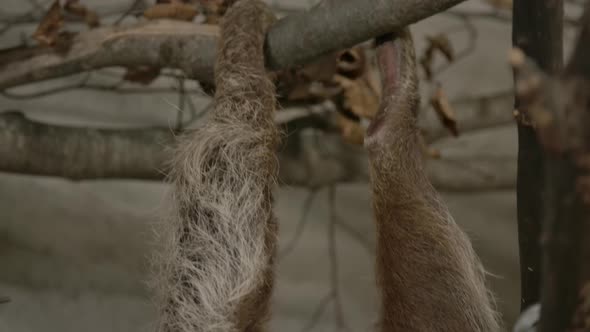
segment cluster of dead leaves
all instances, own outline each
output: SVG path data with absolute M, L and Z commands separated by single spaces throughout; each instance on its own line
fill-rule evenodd
M 344 140 L 353 144 L 362 144 L 364 139 L 364 129 L 361 124 L 362 120 L 370 120 L 377 114 L 381 92 L 381 88 L 376 64 L 368 58 L 367 49 L 361 46 L 327 55 L 306 66 L 281 72 L 277 78 L 279 95 L 290 102 L 315 103 L 327 100 L 333 101 L 337 108 L 336 123 Z M 432 83 L 432 68 L 435 55 L 440 53 L 446 61 L 451 62 L 455 59 L 454 51 L 450 41 L 444 34 L 431 37 L 427 37 L 428 45 L 419 60 L 427 80 Z M 440 84 L 437 84 L 429 101 L 432 108 L 436 113 L 442 125 L 447 128 L 453 136 L 458 136 L 459 132 L 455 113 L 448 98 Z M 439 156 L 438 152 L 429 150 L 427 154 L 433 157 Z
M 77 0 L 66 0 L 62 7 L 59 0 L 55 0 L 41 20 L 36 30 L 32 36 L 40 45 L 45 46 L 54 47 L 59 50 L 63 50 L 69 47 L 73 33 L 65 30 L 64 27 L 65 16 L 70 15 L 84 20 L 89 27 L 93 28 L 100 25 L 99 17 L 96 13 L 88 9 Z
M 452 63 L 455 59 L 455 53 L 449 38 L 444 34 L 438 34 L 438 35 L 426 37 L 428 45 L 421 56 L 419 61 L 424 73 L 425 77 L 428 82 L 432 82 L 434 74 L 434 62 L 436 54 L 440 54 L 448 63 Z M 430 104 L 436 113 L 444 127 L 448 129 L 451 134 L 456 137 L 459 133 L 457 125 L 456 114 L 449 101 L 441 85 L 437 84 L 435 89 L 430 99 Z
M 432 80 L 433 76 L 433 64 L 435 59 L 435 55 L 439 54 L 443 55 L 445 59 L 449 62 L 453 62 L 455 57 L 453 48 L 451 43 L 448 37 L 444 34 L 440 34 L 435 36 L 427 36 L 426 38 L 428 43 L 427 47 L 420 58 L 420 64 L 423 70 L 428 81 Z
M 336 123 L 344 140 L 354 144 L 363 144 L 364 130 L 361 124 L 362 120 L 371 120 L 377 113 L 381 91 L 376 65 L 368 59 L 366 48 L 359 46 L 327 55 L 308 65 L 298 68 L 282 71 L 276 75 L 278 92 L 287 101 L 296 103 L 300 102 L 307 103 L 332 100 L 338 109 Z M 84 20 L 91 28 L 99 25 L 98 15 L 89 10 L 77 0 L 66 0 L 62 7 L 59 0 L 55 0 L 41 21 L 34 35 L 35 39 L 43 46 L 49 46 L 59 49 L 68 49 L 73 35 L 63 29 L 65 15 L 73 15 Z M 197 15 L 204 14 L 206 24 L 217 24 L 227 9 L 235 0 L 157 0 L 156 3 L 143 11 L 143 17 L 147 19 L 170 19 L 186 21 L 193 21 Z M 454 51 L 448 38 L 442 34 L 427 38 L 428 46 L 420 59 L 420 64 L 428 81 L 433 79 L 433 62 L 436 54 L 440 54 L 449 62 L 455 61 Z M 430 101 L 431 105 L 438 115 L 443 125 L 454 135 L 458 135 L 456 116 L 442 88 L 438 86 Z M 140 66 L 127 68 L 124 80 L 146 85 L 152 83 L 160 74 L 161 69 L 157 67 Z
M 456 114 L 449 100 L 441 86 L 439 85 L 431 97 L 430 103 L 440 120 L 444 127 L 455 137 L 459 136 L 459 131 L 457 125 Z
M 277 87 L 279 95 L 287 101 L 295 103 L 315 103 L 327 100 L 332 100 L 337 107 L 336 123 L 345 141 L 354 144 L 363 144 L 364 130 L 361 125 L 361 119 L 372 119 L 377 112 L 379 104 L 380 87 L 377 76 L 371 75 L 373 65 L 367 59 L 366 49 L 360 46 L 326 55 L 305 66 L 280 72 L 277 77 Z

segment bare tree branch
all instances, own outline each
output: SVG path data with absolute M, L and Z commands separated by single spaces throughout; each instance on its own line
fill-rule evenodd
M 103 27 L 80 33 L 75 37 L 72 47 L 65 55 L 55 54 L 42 54 L 0 67 L 0 90 L 32 82 L 69 75 L 83 71 L 111 66 L 129 66 L 146 65 L 184 69 L 187 76 L 205 83 L 213 82 L 213 67 L 217 42 L 217 29 L 211 26 L 175 21 L 161 20 L 138 24 L 130 27 Z M 279 21 L 268 34 L 267 57 L 270 68 L 277 69 L 310 61 L 321 55 L 357 44 L 375 36 L 392 31 L 442 11 L 465 0 L 369 0 L 365 1 L 347 0 L 325 0 L 311 10 L 291 15 Z
M 73 44 L 68 52 L 63 55 L 56 53 L 42 54 L 20 61 L 10 63 L 0 67 L 0 90 L 15 86 L 48 79 L 66 76 L 94 69 L 115 66 L 146 66 L 169 67 L 182 69 L 188 77 L 198 79 L 207 82 L 211 82 L 213 77 L 213 68 L 218 32 L 217 27 L 208 25 L 198 25 L 179 21 L 157 20 L 142 23 L 129 27 L 103 27 L 80 33 L 74 39 Z
M 121 178 L 155 180 L 161 180 L 167 172 L 168 149 L 174 142 L 176 133 L 171 129 L 154 128 L 138 129 L 105 129 L 79 128 L 48 124 L 32 121 L 19 112 L 5 112 L 0 115 L 0 171 L 25 174 L 63 177 L 74 180 L 106 178 Z M 305 118 L 298 114 L 291 115 L 287 114 L 276 117 L 277 123 L 300 128 L 305 127 L 324 126 L 322 118 L 314 114 Z M 301 182 L 301 178 L 284 171 L 281 175 L 281 180 L 286 183 L 308 185 Z
M 21 114 L 14 111 L 0 114 L 0 171 L 35 175 L 56 176 L 75 180 L 92 179 L 119 179 L 123 178 L 134 179 L 160 180 L 164 177 L 169 156 L 166 148 L 173 144 L 175 133 L 170 129 L 153 128 L 143 129 L 105 129 L 75 128 L 41 123 L 27 119 Z M 322 146 L 334 146 L 328 149 L 328 156 L 301 143 L 293 132 L 301 133 L 304 128 L 315 128 L 323 131 L 330 126 L 329 119 L 318 113 L 291 112 L 287 110 L 278 113 L 275 121 L 287 127 L 287 134 L 291 136 L 279 153 L 281 165 L 279 177 L 283 184 L 313 187 L 340 182 L 366 181 L 368 177 L 365 154 L 361 148 L 343 143 L 337 134 L 322 134 Z M 449 172 L 442 171 L 440 165 L 451 161 L 432 161 L 429 172 L 435 186 L 442 190 L 455 191 L 475 191 L 504 189 L 514 187 L 513 176 L 484 175 L 472 170 L 477 166 L 464 165 L 467 171 L 455 172 L 462 176 L 440 176 Z
M 163 177 L 164 166 L 167 159 L 163 147 L 173 142 L 173 131 L 160 129 L 139 129 L 111 130 L 68 127 L 38 123 L 27 119 L 20 113 L 8 112 L 0 115 L 0 170 L 15 173 L 56 176 L 77 180 L 103 178 L 128 178 L 157 179 Z
M 465 0 L 366 0 L 362 1 L 352 0 L 324 0 L 310 10 L 292 14 L 281 20 L 272 28 L 268 35 L 268 62 L 271 68 L 281 68 L 297 64 L 303 64 L 323 54 L 352 46 L 375 36 L 391 32 L 445 10 Z

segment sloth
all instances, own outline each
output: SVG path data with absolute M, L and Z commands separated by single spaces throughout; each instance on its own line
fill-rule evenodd
M 275 87 L 265 68 L 264 53 L 265 35 L 275 19 L 270 9 L 260 0 L 238 0 L 229 7 L 220 24 L 221 32 L 215 67 L 215 83 L 214 108 L 211 115 L 202 126 L 180 137 L 173 153 L 170 178 L 173 188 L 174 212 L 161 229 L 163 248 L 158 258 L 155 283 L 160 316 L 158 327 L 159 332 L 263 332 L 269 317 L 269 307 L 274 281 L 274 263 L 277 245 L 277 225 L 273 210 L 273 191 L 277 183 L 278 163 L 276 154 L 282 135 L 273 120 L 276 106 Z M 454 221 L 443 201 L 430 183 L 424 170 L 416 118 L 419 104 L 416 62 L 411 34 L 408 28 L 376 38 L 377 56 L 383 86 L 380 110 L 366 131 L 365 146 L 368 152 L 374 217 L 376 223 L 377 252 L 376 271 L 381 307 L 378 329 L 384 332 L 438 331 L 457 332 L 491 332 L 500 330 L 493 299 L 485 284 L 485 272 L 467 237 Z

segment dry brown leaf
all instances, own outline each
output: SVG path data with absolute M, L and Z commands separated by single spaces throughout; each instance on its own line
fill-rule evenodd
M 90 27 L 97 27 L 101 24 L 98 16 L 95 12 L 90 10 L 85 6 L 79 3 L 79 0 L 67 0 L 64 6 L 64 10 L 69 13 L 80 17 L 85 19 L 86 24 Z
M 364 76 L 354 80 L 348 78 L 340 75 L 335 75 L 334 80 L 336 82 L 343 88 L 343 98 L 342 107 L 347 110 L 348 110 L 361 118 L 370 119 L 374 118 L 379 108 L 379 97 L 376 91 L 374 91 L 367 77 Z
M 345 142 L 356 145 L 362 145 L 364 142 L 364 134 L 365 132 L 360 123 L 341 114 L 337 112 L 337 117 L 336 119 L 338 128 L 340 129 L 340 133 L 343 138 Z
M 429 52 L 425 52 L 421 58 L 420 59 L 420 64 L 424 72 L 425 76 L 428 81 L 432 80 L 433 74 L 432 64 L 433 56 L 433 52 L 431 51 Z
M 63 31 L 58 34 L 58 35 L 53 46 L 53 49 L 58 53 L 65 53 L 69 51 L 73 43 L 73 40 L 77 33 L 67 31 Z
M 330 99 L 342 93 L 341 87 L 337 85 L 333 85 L 325 84 L 321 82 L 303 82 L 296 85 L 292 86 L 287 95 L 287 99 L 291 101 L 315 101 L 317 102 L 325 100 Z
M 61 6 L 60 5 L 59 0 L 55 0 L 42 19 L 39 24 L 34 34 L 33 33 L 33 38 L 38 41 L 41 45 L 48 46 L 52 46 L 55 44 L 59 34 L 64 22 L 64 19 Z
M 218 24 L 220 19 L 225 13 L 225 12 L 233 0 L 198 0 L 203 8 L 205 9 L 206 22 L 204 23 L 211 24 Z
M 423 131 L 419 137 L 418 136 L 419 144 L 420 148 L 423 155 L 425 157 L 428 159 L 435 159 L 437 160 L 442 158 L 442 153 L 437 149 L 430 146 L 426 143 L 425 134 Z
M 146 66 L 137 66 L 139 67 L 128 68 L 123 78 L 125 80 L 132 82 L 139 83 L 144 85 L 148 85 L 159 76 L 160 72 L 160 68 L 156 67 Z
M 440 150 L 431 147 L 427 147 L 427 156 L 432 159 L 439 160 L 437 159 L 441 159 L 442 155 L 440 151 Z
M 513 1 L 511 0 L 486 0 L 486 2 L 496 9 L 505 10 L 511 10 L 513 6 Z
M 333 53 L 321 57 L 310 63 L 302 67 L 296 71 L 296 75 L 300 78 L 307 81 L 318 81 L 327 82 L 331 81 L 334 76 L 338 70 L 338 63 L 337 59 L 339 55 L 337 53 Z
M 293 86 L 289 89 L 288 90 L 287 95 L 287 99 L 291 101 L 303 101 L 308 100 L 312 98 L 310 91 L 310 83 L 301 83 Z
M 455 137 L 459 136 L 459 132 L 457 127 L 456 116 L 454 111 L 447 97 L 444 93 L 443 89 L 439 86 L 436 91 L 431 98 L 430 102 L 440 119 L 442 123 Z
M 369 87 L 374 91 L 376 96 L 380 99 L 382 91 L 382 83 L 380 74 L 378 69 L 376 63 L 371 61 L 372 62 L 368 62 L 368 66 L 366 71 L 365 78 Z
M 279 95 L 286 96 L 290 101 L 323 100 L 334 97 L 342 92 L 341 88 L 332 82 L 333 78 L 337 71 L 336 53 L 319 58 L 319 59 L 313 62 L 300 68 L 281 71 L 277 75 L 277 90 Z
M 342 93 L 342 89 L 339 85 L 335 84 L 320 82 L 311 82 L 309 90 L 310 94 L 317 100 L 324 100 L 334 98 Z
M 159 19 L 164 18 L 187 21 L 192 21 L 198 13 L 198 11 L 195 6 L 191 4 L 177 3 L 159 3 L 161 4 L 156 4 L 150 7 L 144 11 L 144 17 L 148 19 Z
M 359 46 L 354 48 L 348 49 L 340 52 L 337 57 L 337 71 L 339 74 L 352 79 L 359 77 L 363 75 L 366 69 L 366 59 L 365 50 Z
M 96 27 L 100 26 L 100 20 L 98 15 L 93 11 L 87 11 L 85 18 L 85 20 L 86 24 L 90 27 Z
M 454 51 L 451 43 L 447 35 L 443 34 L 441 34 L 434 36 L 428 36 L 427 39 L 429 43 L 430 47 L 432 47 L 435 51 L 439 51 L 447 60 L 447 61 L 452 62 L 454 59 Z
M 451 43 L 447 36 L 443 34 L 440 34 L 435 36 L 428 36 L 426 37 L 428 45 L 424 52 L 420 58 L 420 64 L 425 74 L 427 80 L 431 80 L 433 76 L 433 67 L 434 57 L 437 52 L 441 53 L 449 63 L 454 60 L 454 51 Z

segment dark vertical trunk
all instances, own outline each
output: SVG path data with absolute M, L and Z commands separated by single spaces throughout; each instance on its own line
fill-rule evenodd
M 542 237 L 543 258 L 542 263 L 542 294 L 541 327 L 540 332 L 549 332 L 568 331 L 572 323 L 578 299 L 578 280 L 581 264 L 580 245 L 584 238 L 585 228 L 583 224 L 584 209 L 575 190 L 576 177 L 577 172 L 572 160 L 565 156 L 553 156 L 546 159 L 546 175 L 545 179 L 546 191 L 544 210 L 545 212 Z
M 581 169 L 575 162 L 576 158 L 590 153 L 590 51 L 590 3 L 584 16 L 583 24 L 577 46 L 564 74 L 559 77 L 564 83 L 559 85 L 562 89 L 559 93 L 566 94 L 567 104 L 552 103 L 563 108 L 553 110 L 559 126 L 566 127 L 565 133 L 566 153 L 560 155 L 547 153 L 545 160 L 545 176 L 546 198 L 542 237 L 543 261 L 541 328 L 539 332 L 568 331 L 590 331 L 590 216 L 587 202 L 583 202 L 580 193 L 579 180 L 588 175 L 589 170 L 587 166 Z M 578 144 L 571 145 L 568 139 Z
M 545 166 L 543 160 L 543 152 L 534 130 L 531 126 L 518 122 L 518 139 L 519 143 L 518 166 L 517 195 L 519 245 L 521 272 L 521 310 L 540 300 L 540 284 L 541 262 L 540 244 L 541 224 L 543 217 L 543 198 Z M 563 0 L 515 0 L 513 18 L 513 44 L 520 48 L 544 70 L 551 73 L 557 72 L 561 69 L 563 61 L 562 51 L 563 11 Z M 520 100 L 516 99 L 514 108 L 519 109 Z

